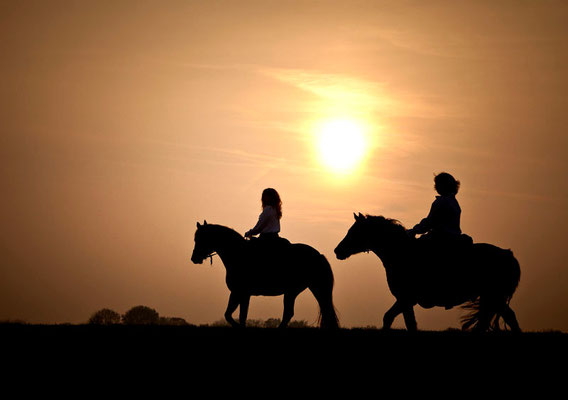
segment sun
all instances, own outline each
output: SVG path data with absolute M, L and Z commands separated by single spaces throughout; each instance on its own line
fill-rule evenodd
M 344 174 L 353 171 L 359 164 L 365 155 L 367 144 L 364 130 L 362 124 L 354 120 L 346 119 L 334 119 L 323 122 L 319 127 L 317 134 L 317 146 L 321 162 L 328 168 L 337 173 Z

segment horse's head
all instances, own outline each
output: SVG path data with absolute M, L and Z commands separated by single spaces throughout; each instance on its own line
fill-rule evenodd
M 214 253 L 213 244 L 211 238 L 211 234 L 208 223 L 205 220 L 202 226 L 198 221 L 197 226 L 197 230 L 195 234 L 195 246 L 192 255 L 191 259 L 193 263 L 198 264 L 202 264 L 205 259 L 210 256 Z
M 351 227 L 345 237 L 335 249 L 335 253 L 338 259 L 343 260 L 352 255 L 373 249 L 374 251 L 383 249 L 389 246 L 398 246 L 404 243 L 409 239 L 403 226 L 396 220 L 387 218 L 380 216 L 367 216 L 360 214 L 354 214 L 355 222 Z
M 344 239 L 338 244 L 334 251 L 338 259 L 344 260 L 352 255 L 369 250 L 366 223 L 366 217 L 360 213 L 358 215 L 354 213 L 355 223 L 352 225 Z

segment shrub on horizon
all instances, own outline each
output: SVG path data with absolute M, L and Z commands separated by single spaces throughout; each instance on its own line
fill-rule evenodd
M 93 314 L 90 318 L 88 322 L 89 324 L 98 325 L 107 325 L 120 324 L 121 320 L 120 314 L 113 310 L 104 308 Z
M 160 323 L 160 319 L 159 315 L 157 311 L 147 306 L 140 305 L 134 307 L 129 310 L 122 316 L 122 320 L 124 324 L 129 325 L 156 325 Z

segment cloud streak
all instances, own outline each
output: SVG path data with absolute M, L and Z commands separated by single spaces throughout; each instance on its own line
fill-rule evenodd
M 292 69 L 259 67 L 259 73 L 312 94 L 318 99 L 327 102 L 326 107 L 337 113 L 348 113 L 356 115 L 379 115 L 393 117 L 410 116 L 428 118 L 443 118 L 452 114 L 449 110 L 430 104 L 423 97 L 409 93 L 396 92 L 387 82 L 372 81 L 343 74 L 335 74 L 303 69 Z

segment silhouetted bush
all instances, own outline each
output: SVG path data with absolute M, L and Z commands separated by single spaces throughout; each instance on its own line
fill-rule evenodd
M 121 322 L 121 318 L 120 314 L 110 309 L 104 308 L 94 313 L 90 318 L 88 322 L 90 324 L 103 325 L 107 325 L 118 324 Z
M 190 325 L 184 320 L 186 319 L 175 317 L 160 317 L 159 320 L 159 324 L 161 325 L 176 326 L 186 326 Z
M 279 318 L 270 318 L 263 322 L 263 327 L 268 328 L 276 328 L 280 325 L 281 321 L 281 319 Z
M 311 326 L 304 320 L 292 320 L 288 325 L 289 328 L 308 328 Z
M 229 323 L 224 319 L 220 319 L 210 324 L 205 324 L 200 326 L 207 327 L 230 327 Z
M 122 318 L 123 323 L 127 325 L 145 325 L 160 324 L 160 318 L 158 312 L 151 308 L 144 306 L 140 305 L 132 308 L 123 315 Z

